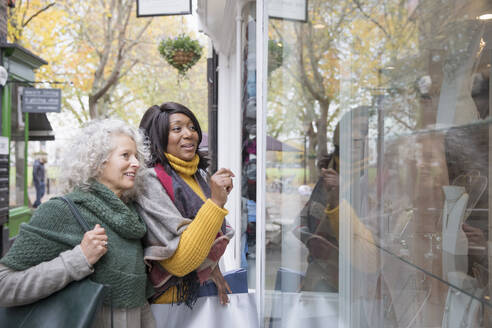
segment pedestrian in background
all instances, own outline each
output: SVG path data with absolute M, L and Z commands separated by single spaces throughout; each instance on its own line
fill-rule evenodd
M 109 327 L 114 320 L 114 327 L 138 328 L 143 327 L 156 327 L 147 299 L 154 291 L 148 282 L 141 241 L 146 232 L 146 227 L 133 206 L 134 188 L 138 170 L 145 165 L 148 152 L 139 131 L 118 120 L 102 120 L 89 123 L 67 146 L 61 167 L 61 179 L 67 193 L 65 197 L 71 200 L 92 229 L 85 233 L 66 202 L 55 197 L 44 203 L 36 210 L 28 224 L 22 224 L 20 231 L 11 249 L 0 261 L 0 306 L 14 306 L 32 303 L 62 289 L 70 282 L 88 277 L 95 282 L 109 286 L 110 292 L 105 296 L 102 308 L 96 313 L 92 327 Z
M 198 149 L 202 136 L 201 128 L 194 114 L 185 106 L 171 101 L 158 106 L 154 105 L 148 109 L 141 120 L 140 127 L 144 131 L 150 145 L 151 157 L 148 168 L 143 171 L 143 186 L 137 197 L 138 210 L 148 227 L 148 233 L 144 239 L 145 259 L 150 268 L 150 277 L 157 291 L 153 298 L 153 302 L 162 304 L 173 303 L 184 303 L 191 307 L 197 298 L 199 285 L 210 278 L 216 283 L 220 304 L 229 303 L 227 293 L 231 291 L 217 264 L 234 232 L 230 226 L 226 224 L 225 217 L 228 211 L 223 208 L 233 186 L 232 179 L 234 175 L 230 170 L 223 168 L 210 177 L 206 173 L 207 161 Z
M 36 192 L 36 199 L 33 205 L 34 208 L 37 208 L 41 204 L 41 200 L 45 193 L 46 184 L 45 183 L 45 166 L 44 164 L 48 161 L 44 155 L 36 159 L 33 166 L 33 182 Z

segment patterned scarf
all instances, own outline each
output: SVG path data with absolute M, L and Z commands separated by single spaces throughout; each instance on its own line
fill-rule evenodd
M 156 300 L 170 288 L 176 287 L 177 293 L 175 298 L 177 304 L 184 303 L 191 308 L 198 298 L 198 291 L 201 284 L 208 280 L 211 272 L 223 254 L 232 235 L 232 229 L 226 225 L 224 221 L 207 258 L 198 269 L 183 277 L 178 277 L 171 274 L 157 261 L 151 261 L 151 266 L 149 276 L 157 293 L 151 299 L 152 302 Z M 177 172 L 191 176 L 197 181 L 206 198 L 210 198 L 211 194 L 210 188 L 205 179 L 206 173 L 197 169 L 199 158 L 197 154 L 191 162 L 186 162 L 166 154 L 166 156 L 170 161 L 170 165 L 163 166 L 159 163 L 154 167 L 157 177 L 182 216 L 186 218 L 194 219 L 204 202 L 183 179 Z

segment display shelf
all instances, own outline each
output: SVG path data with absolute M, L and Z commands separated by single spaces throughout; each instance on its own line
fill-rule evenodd
M 386 134 L 384 137 L 385 142 L 390 142 L 399 139 L 407 137 L 407 138 L 421 135 L 432 134 L 436 134 L 443 133 L 443 134 L 452 129 L 461 128 L 474 128 L 479 127 L 485 125 L 492 125 L 492 117 L 488 117 L 488 118 L 480 120 L 475 121 L 468 124 L 458 125 L 434 126 L 434 127 L 402 132 L 397 134 L 396 133 L 391 135 Z
M 404 243 L 399 243 L 400 247 L 392 246 L 387 243 L 380 243 L 365 239 L 365 241 L 383 252 L 382 253 L 388 255 L 428 276 L 433 278 L 439 281 L 445 285 L 459 292 L 461 292 L 483 303 L 492 308 L 492 300 L 487 287 L 480 285 L 479 279 L 472 277 L 465 272 L 447 272 L 443 273 L 441 260 L 443 257 L 442 249 L 439 249 L 439 238 L 433 239 L 438 241 L 433 246 L 433 250 L 422 253 L 413 253 L 409 251 L 402 251 L 402 249 L 408 249 L 416 246 L 415 243 L 421 243 L 426 233 L 420 233 L 410 238 L 403 239 Z M 461 284 L 454 280 L 456 273 L 467 280 L 465 284 Z M 480 269 L 483 270 L 482 274 L 488 276 L 488 272 L 486 267 L 482 265 Z M 478 255 L 487 256 L 486 246 Z M 466 256 L 474 256 L 478 254 L 470 254 Z

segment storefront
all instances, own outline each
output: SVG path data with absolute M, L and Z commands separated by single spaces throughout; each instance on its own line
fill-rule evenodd
M 211 39 L 218 56 L 218 165 L 239 172 L 228 205 L 238 236 L 229 251 L 227 268 L 248 267 L 249 288 L 256 291 L 260 323 L 266 327 L 490 327 L 492 323 L 490 237 L 492 232 L 491 185 L 492 129 L 490 79 L 492 59 L 492 4 L 489 0 L 327 1 L 213 1 L 199 0 L 197 9 L 203 30 Z M 300 153 L 268 150 L 269 136 L 298 149 Z
M 8 73 L 8 80 L 3 88 L 2 97 L 2 115 L 1 120 L 2 136 L 7 139 L 6 166 L 2 161 L 2 176 L 0 180 L 1 199 L 0 208 L 1 213 L 8 212 L 8 216 L 1 220 L 2 234 L 1 252 L 6 252 L 12 242 L 10 238 L 15 235 L 20 223 L 28 221 L 32 213 L 28 196 L 28 160 L 29 154 L 28 145 L 29 141 L 39 141 L 54 140 L 53 131 L 45 113 L 31 113 L 23 112 L 21 106 L 22 88 L 33 86 L 35 79 L 34 71 L 47 62 L 21 46 L 16 44 L 4 43 L 0 44 L 3 66 Z M 3 224 L 8 222 L 9 230 L 4 228 Z M 9 179 L 4 183 L 4 178 Z

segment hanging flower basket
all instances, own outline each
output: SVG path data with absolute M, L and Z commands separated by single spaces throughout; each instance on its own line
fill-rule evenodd
M 165 39 L 160 42 L 158 50 L 162 57 L 172 66 L 177 69 L 180 75 L 184 75 L 201 57 L 203 48 L 197 40 L 193 40 L 188 36 L 183 34 L 177 37 Z
M 177 65 L 184 65 L 191 62 L 192 61 L 195 54 L 193 52 L 189 51 L 188 51 L 179 50 L 175 52 L 173 56 L 173 63 Z

